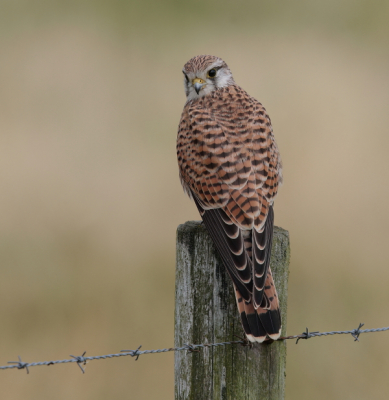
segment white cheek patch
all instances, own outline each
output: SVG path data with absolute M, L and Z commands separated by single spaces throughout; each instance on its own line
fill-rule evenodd
M 217 87 L 220 88 L 228 86 L 232 84 L 233 82 L 232 76 L 229 70 L 222 69 L 218 71 L 217 80 Z

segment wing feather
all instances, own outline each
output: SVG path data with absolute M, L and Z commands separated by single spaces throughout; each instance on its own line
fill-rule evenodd
M 233 281 L 245 300 L 250 300 L 252 287 L 252 274 L 251 261 L 244 250 L 244 243 L 241 230 L 236 238 L 230 237 L 224 232 L 231 227 L 224 222 L 220 214 L 220 210 L 216 209 L 208 210 L 204 210 L 195 198 L 196 204 L 199 210 L 205 225 L 212 238 L 219 253 Z M 236 249 L 242 249 L 239 255 L 237 253 Z
M 253 239 L 253 280 L 254 284 L 253 295 L 255 308 L 260 307 L 262 301 L 264 288 L 270 263 L 271 250 L 272 244 L 273 232 L 274 218 L 273 207 L 271 206 L 268 213 L 265 225 L 262 231 L 258 233 L 254 228 L 252 237 Z

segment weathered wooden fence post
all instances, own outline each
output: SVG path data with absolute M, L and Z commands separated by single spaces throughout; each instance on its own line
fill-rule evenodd
M 238 340 L 234 335 L 244 336 L 238 314 L 231 282 L 206 230 L 200 222 L 190 221 L 178 227 L 177 236 L 175 326 L 175 345 L 210 343 Z M 278 341 L 270 344 L 256 344 L 251 348 L 238 345 L 231 345 L 201 349 L 201 351 L 188 354 L 183 351 L 175 353 L 175 400 L 284 400 L 286 356 L 286 341 Z M 286 333 L 287 282 L 290 249 L 288 232 L 275 226 L 271 262 L 271 266 L 281 304 L 283 327 L 282 336 Z

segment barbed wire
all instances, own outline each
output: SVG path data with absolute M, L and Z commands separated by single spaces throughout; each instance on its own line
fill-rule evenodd
M 146 354 L 164 353 L 174 351 L 186 351 L 189 353 L 200 352 L 200 348 L 214 347 L 239 344 L 243 346 L 251 347 L 252 343 L 245 338 L 239 338 L 240 340 L 216 343 L 194 344 L 185 344 L 180 347 L 176 347 L 152 350 L 140 350 L 142 346 L 140 346 L 135 350 L 122 350 L 118 353 L 98 356 L 85 357 L 86 351 L 80 356 L 70 355 L 71 359 L 58 360 L 54 361 L 33 362 L 31 363 L 23 362 L 20 356 L 18 356 L 19 361 L 10 361 L 7 363 L 13 365 L 0 366 L 0 370 L 13 369 L 25 369 L 28 375 L 29 371 L 29 367 L 54 365 L 68 363 L 77 363 L 83 374 L 85 371 L 82 365 L 86 365 L 87 361 L 107 359 L 111 358 L 127 356 L 135 357 L 136 362 L 140 356 Z M 357 329 L 346 331 L 310 332 L 306 327 L 306 331 L 299 335 L 287 336 L 281 337 L 275 341 L 278 341 L 296 339 L 296 345 L 300 339 L 309 339 L 315 337 L 319 337 L 331 335 L 346 334 L 351 334 L 355 341 L 359 341 L 359 336 L 364 333 L 388 331 L 389 327 L 361 330 L 364 324 L 360 323 Z M 264 342 L 273 342 L 273 340 L 269 339 Z

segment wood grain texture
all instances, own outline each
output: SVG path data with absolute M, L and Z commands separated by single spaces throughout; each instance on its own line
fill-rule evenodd
M 237 310 L 232 284 L 205 228 L 200 222 L 190 221 L 178 227 L 177 236 L 175 324 L 175 345 L 210 343 L 238 340 L 234 335 L 244 337 L 243 331 Z M 175 400 L 252 400 L 256 399 L 277 400 L 284 399 L 286 356 L 286 345 L 285 340 L 268 344 L 254 344 L 252 348 L 235 345 L 201 349 L 199 353 L 186 354 L 185 352 L 175 352 Z M 274 227 L 273 247 L 270 264 L 279 295 L 283 324 L 282 335 L 286 335 L 287 287 L 290 250 L 288 232 L 279 227 Z

